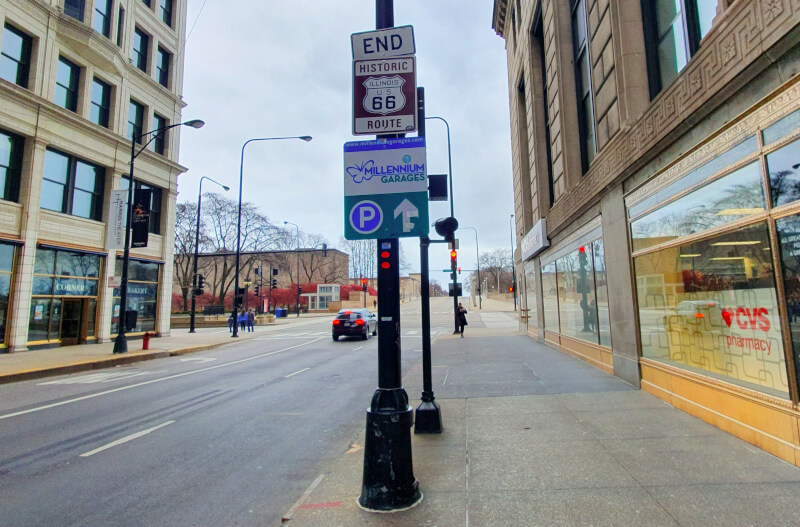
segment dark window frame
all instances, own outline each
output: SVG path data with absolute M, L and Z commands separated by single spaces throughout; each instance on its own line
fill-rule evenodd
M 132 47 L 132 57 L 134 66 L 142 71 L 147 72 L 150 43 L 150 35 L 145 32 L 136 25 L 134 32 Z M 137 40 L 138 39 L 139 45 L 137 48 Z
M 20 58 L 14 57 L 6 53 L 5 49 L 0 50 L 0 54 L 8 60 L 14 62 L 18 65 L 16 78 L 14 81 L 8 80 L 22 87 L 27 89 L 28 87 L 32 57 L 33 41 L 33 37 L 29 35 L 13 25 L 5 23 L 3 30 L 14 34 L 22 40 L 22 45 L 20 51 Z
M 170 75 L 170 71 L 172 60 L 172 54 L 163 47 L 159 45 L 157 48 L 156 57 L 156 79 L 159 84 L 166 88 L 169 88 Z M 166 60 L 166 64 L 164 64 L 164 60 Z
M 159 12 L 159 16 L 161 19 L 167 26 L 172 27 L 173 19 L 173 15 L 174 5 L 173 0 L 159 0 L 159 4 L 158 6 Z
M 92 83 L 91 100 L 91 109 L 98 108 L 98 120 L 92 119 L 92 113 L 90 110 L 90 120 L 96 124 L 108 128 L 110 123 L 111 101 L 112 86 L 104 81 L 94 76 Z M 95 101 L 95 85 L 99 85 L 103 88 L 102 101 Z
M 658 47 L 660 43 L 658 34 L 656 0 L 641 0 L 643 29 L 645 36 L 654 34 L 657 38 L 644 38 L 647 67 L 649 93 L 652 100 L 666 87 L 662 80 L 658 55 Z M 682 23 L 684 34 L 684 45 L 688 53 L 685 58 L 687 65 L 698 51 L 700 47 L 701 35 L 700 25 L 696 2 L 692 0 L 676 0 L 680 2 Z M 677 72 L 678 76 L 685 67 Z
M 106 37 L 109 38 L 111 34 L 111 22 L 112 0 L 93 0 L 93 10 L 92 25 L 94 29 Z M 105 12 L 98 8 L 98 3 L 101 7 L 105 6 Z
M 549 195 L 549 205 L 552 207 L 554 203 L 554 185 L 552 167 L 552 158 L 550 128 L 548 83 L 546 67 L 546 61 L 542 11 L 541 4 L 537 4 L 537 8 L 534 14 L 534 22 L 530 34 L 531 41 L 537 41 L 540 49 L 540 59 L 542 75 L 543 113 L 545 128 L 547 176 Z
M 63 10 L 64 10 L 64 14 L 82 22 L 84 22 L 85 10 L 85 0 L 65 0 Z
M 161 155 L 165 155 L 167 138 L 169 132 L 166 130 L 156 134 L 152 144 L 153 146 L 153 151 Z M 159 114 L 154 112 L 153 117 L 153 130 L 158 130 L 166 127 L 170 124 L 167 118 Z
M 61 210 L 56 210 L 43 207 L 45 210 L 49 210 L 96 221 L 102 221 L 103 203 L 105 180 L 107 169 L 99 165 L 96 165 L 78 157 L 56 149 L 48 148 L 47 151 L 63 156 L 67 159 L 67 167 L 66 182 L 64 183 L 50 179 L 45 171 L 42 176 L 43 181 L 49 181 L 57 184 L 63 187 L 62 204 Z M 77 168 L 79 162 L 95 169 L 95 182 L 93 190 L 87 190 L 76 187 Z M 75 205 L 74 201 L 76 188 L 80 191 L 90 193 L 94 198 L 91 211 L 88 217 L 74 213 L 74 209 Z
M 145 106 L 134 99 L 129 99 L 128 117 L 127 121 L 128 125 L 128 138 L 132 140 L 135 138 L 136 143 L 141 144 L 143 140 L 144 124 Z M 131 121 L 131 114 L 135 107 L 137 115 L 136 114 L 137 121 Z
M 66 86 L 59 81 L 58 72 L 56 76 L 56 93 L 54 96 L 56 104 L 70 111 L 77 112 L 78 108 L 78 102 L 80 90 L 81 67 L 63 56 L 59 56 L 57 69 L 60 69 L 62 65 L 68 68 L 70 73 L 69 80 L 69 86 Z M 58 94 L 59 88 L 65 91 L 65 100 L 63 105 L 58 102 Z
M 118 9 L 117 31 L 116 40 L 116 44 L 118 47 L 122 47 L 123 38 L 124 34 L 124 29 L 125 9 L 121 4 Z
M 574 68 L 580 143 L 582 171 L 585 174 L 597 153 L 597 144 L 594 103 L 594 96 L 592 82 L 592 64 L 590 52 L 590 39 L 588 23 L 588 14 L 586 10 L 586 0 L 571 0 L 571 28 L 573 47 Z M 583 40 L 579 40 L 577 18 L 579 9 L 583 9 L 583 17 L 585 33 Z M 585 59 L 588 69 L 586 76 L 588 83 L 588 87 L 584 87 L 581 81 L 582 75 L 580 68 L 581 61 Z M 591 108 L 590 124 L 585 113 L 587 98 Z M 592 151 L 590 153 L 587 143 L 589 136 L 588 131 L 591 123 Z
M 10 138 L 11 150 L 8 161 L 8 165 L 3 164 L 4 160 L 0 159 L 0 168 L 4 168 L 6 174 L 5 183 L 0 190 L 1 194 L 0 199 L 13 202 L 19 202 L 19 192 L 21 180 L 22 166 L 24 159 L 24 146 L 25 140 L 22 136 L 0 129 L 0 135 Z

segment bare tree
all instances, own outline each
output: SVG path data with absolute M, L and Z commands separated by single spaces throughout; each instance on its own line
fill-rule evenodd
M 197 213 L 197 205 L 193 203 L 178 203 L 176 209 L 176 219 L 174 245 L 174 253 L 175 261 L 174 268 L 175 278 L 181 290 L 184 311 L 188 310 L 188 300 L 193 281 L 193 259 L 195 248 L 195 236 Z M 201 220 L 201 236 L 204 226 Z
M 506 289 L 512 284 L 512 276 L 510 254 L 509 250 L 505 249 L 494 249 L 493 251 L 480 254 L 481 273 L 483 278 L 491 278 L 491 281 L 496 284 L 497 290 L 499 292 Z
M 366 277 L 370 278 L 376 276 L 377 264 L 377 240 L 347 240 L 340 238 L 340 244 L 350 256 L 350 278 Z

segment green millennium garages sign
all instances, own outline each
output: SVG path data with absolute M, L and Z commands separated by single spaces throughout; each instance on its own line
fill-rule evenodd
M 406 138 L 351 142 L 344 144 L 344 160 L 345 238 L 350 240 L 361 239 L 376 239 L 426 236 L 428 232 L 428 186 L 426 170 L 425 138 Z

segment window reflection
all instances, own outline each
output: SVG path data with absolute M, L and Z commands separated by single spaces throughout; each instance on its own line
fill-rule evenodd
M 766 156 L 769 175 L 773 207 L 795 201 L 800 198 L 800 139 L 783 147 L 771 153 Z
M 678 237 L 700 232 L 754 214 L 761 212 L 765 209 L 765 202 L 759 162 L 754 162 L 728 175 L 698 189 L 668 204 L 633 222 L 631 226 L 634 251 L 639 250 L 671 240 Z
M 547 265 L 543 266 L 541 274 L 545 329 L 550 332 L 559 333 L 558 293 L 556 275 L 556 263 L 553 262 Z
M 609 309 L 608 304 L 608 289 L 607 285 L 603 243 L 602 238 L 592 242 L 593 262 L 594 267 L 597 308 L 596 307 L 598 323 L 599 343 L 605 346 L 611 346 Z
M 581 247 L 576 251 L 556 261 L 557 269 L 559 314 L 562 335 L 597 343 L 597 305 L 595 296 L 594 277 L 591 259 L 591 245 Z
M 670 248 L 634 258 L 643 357 L 682 365 L 744 386 L 756 386 L 781 397 L 788 397 L 788 386 L 767 224 L 760 223 L 705 240 Z
M 537 323 L 537 299 L 536 297 L 537 287 L 535 267 L 534 263 L 531 261 L 526 264 L 525 268 L 526 280 L 526 298 L 528 322 L 529 327 L 536 327 Z
M 795 363 L 796 372 L 800 375 L 800 216 L 797 215 L 780 219 L 776 221 L 782 266 L 784 289 L 787 306 L 788 317 Z

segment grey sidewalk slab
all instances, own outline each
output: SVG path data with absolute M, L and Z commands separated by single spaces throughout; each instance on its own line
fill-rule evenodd
M 363 470 L 363 450 L 351 451 L 334 464 L 285 526 L 356 526 L 435 525 L 440 527 L 476 525 L 553 526 L 680 526 L 800 525 L 800 470 L 605 373 L 521 335 L 510 333 L 497 337 L 439 338 L 434 342 L 433 365 L 450 369 L 446 384 L 435 382 L 434 390 L 442 411 L 444 431 L 441 435 L 412 435 L 414 471 L 425 499 L 419 505 L 402 512 L 383 514 L 362 511 L 357 505 Z M 405 375 L 406 388 L 413 400 L 418 394 L 418 370 Z M 507 375 L 511 371 L 522 372 L 527 363 L 537 375 Z M 363 445 L 363 434 L 352 441 Z M 481 377 L 495 389 L 477 382 Z M 506 394 L 493 398 L 494 390 Z

